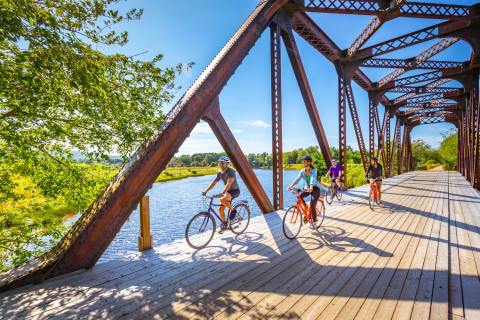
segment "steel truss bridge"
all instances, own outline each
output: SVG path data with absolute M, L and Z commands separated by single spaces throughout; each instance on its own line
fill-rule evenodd
M 2 291 L 54 277 L 85 268 L 92 268 L 115 237 L 121 227 L 199 121 L 203 119 L 208 123 L 251 193 L 262 212 L 267 213 L 283 208 L 282 109 L 281 46 L 285 47 L 322 153 L 328 167 L 332 158 L 329 146 L 294 35 L 296 33 L 333 64 L 338 74 L 339 164 L 346 170 L 347 157 L 346 132 L 348 106 L 365 170 L 370 156 L 379 156 L 388 177 L 413 170 L 411 139 L 411 130 L 419 125 L 446 122 L 454 124 L 458 130 L 458 170 L 475 188 L 480 189 L 479 141 L 480 121 L 479 117 L 480 5 L 439 4 L 397 0 L 261 0 L 255 9 L 169 113 L 158 132 L 142 145 L 56 247 L 52 251 L 9 272 L 8 279 L 0 284 Z M 267 196 L 220 111 L 219 95 L 227 82 L 264 32 L 270 32 L 271 54 L 271 83 L 272 139 L 274 190 L 273 203 Z M 363 15 L 373 16 L 371 21 L 348 48 L 340 49 L 310 16 L 318 12 Z M 402 18 L 437 19 L 440 23 L 367 47 L 363 46 L 387 21 Z M 470 61 L 437 61 L 431 58 L 459 41 L 466 41 L 472 49 Z M 352 87 L 352 81 L 365 90 L 369 98 L 368 132 L 362 130 Z M 384 59 L 382 55 L 433 39 L 438 39 L 433 46 L 409 59 Z M 395 68 L 389 75 L 375 81 L 368 78 L 361 68 Z M 463 88 L 442 86 L 453 80 L 459 81 Z M 386 93 L 403 93 L 393 100 L 386 97 Z M 408 75 L 408 71 L 423 69 L 420 74 Z M 384 108 L 384 118 L 380 118 L 379 108 Z M 343 177 L 346 184 L 349 171 L 345 171 Z

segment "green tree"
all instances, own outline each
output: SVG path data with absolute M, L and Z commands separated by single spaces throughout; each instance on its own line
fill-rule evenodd
M 163 57 L 159 54 L 149 61 L 141 61 L 119 54 L 105 54 L 95 49 L 96 45 L 107 46 L 121 46 L 127 43 L 129 34 L 112 30 L 121 22 L 140 19 L 143 10 L 133 9 L 122 14 L 113 7 L 119 0 L 67 0 L 61 1 L 5 0 L 0 3 L 0 169 L 0 203 L 16 197 L 13 176 L 17 174 L 31 178 L 44 194 L 55 198 L 61 195 L 75 211 L 81 211 L 89 205 L 107 181 L 98 184 L 98 179 L 91 176 L 84 166 L 77 165 L 71 151 L 77 149 L 87 156 L 87 161 L 108 159 L 107 154 L 117 152 L 125 159 L 160 126 L 163 120 L 162 105 L 170 102 L 176 89 L 175 78 L 183 69 L 182 64 L 172 67 L 161 68 L 157 65 Z M 15 239 L 17 244 L 35 241 L 27 235 L 36 234 L 29 231 L 15 233 L 3 230 L 8 233 L 0 235 L 0 246 L 12 253 L 11 259 L 16 263 L 26 260 L 11 242 L 5 245 L 6 238 Z M 32 230 L 45 228 L 49 226 L 34 226 Z
M 458 133 L 456 132 L 448 131 L 442 134 L 444 139 L 441 144 L 438 152 L 441 158 L 441 161 L 444 166 L 446 170 L 452 170 L 456 169 L 457 161 L 458 137 Z

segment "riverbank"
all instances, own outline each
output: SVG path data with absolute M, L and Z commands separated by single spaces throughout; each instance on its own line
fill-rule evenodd
M 164 182 L 192 177 L 211 175 L 216 174 L 219 169 L 216 167 L 171 167 L 164 170 L 156 180 L 155 182 Z

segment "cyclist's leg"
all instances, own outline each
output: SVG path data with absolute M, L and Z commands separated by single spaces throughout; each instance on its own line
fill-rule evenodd
M 220 198 L 220 202 L 224 205 L 219 208 L 219 210 L 220 216 L 224 223 L 226 221 L 225 216 L 225 207 L 230 208 L 228 209 L 233 210 L 233 207 L 232 207 L 230 202 L 232 198 L 230 194 L 227 192 L 224 196 Z
M 336 183 L 338 188 L 340 189 L 341 188 L 340 183 L 340 178 L 337 177 L 335 180 Z
M 314 187 L 312 192 L 311 195 L 312 196 L 311 199 L 310 205 L 312 213 L 312 219 L 315 223 L 317 221 L 317 217 L 316 206 L 318 200 L 320 196 L 320 190 L 318 187 Z
M 378 199 L 381 200 L 381 189 L 382 181 L 376 181 L 377 191 L 378 195 Z
M 301 198 L 303 205 L 307 206 L 306 205 L 306 204 L 304 200 L 304 198 L 308 197 L 311 194 L 309 193 L 308 192 L 304 190 L 305 191 L 302 191 L 299 195 L 300 199 Z

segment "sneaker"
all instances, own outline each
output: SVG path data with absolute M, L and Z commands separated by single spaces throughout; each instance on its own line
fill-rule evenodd
M 310 229 L 316 229 L 317 228 L 315 222 L 311 222 L 310 225 Z
M 224 233 L 222 232 L 228 229 L 222 224 L 221 223 L 218 233 L 220 234 Z
M 378 199 L 378 204 L 381 204 L 382 203 L 381 199 Z
M 237 213 L 237 211 L 235 208 L 234 210 L 230 212 L 230 220 L 233 220 L 235 217 Z

